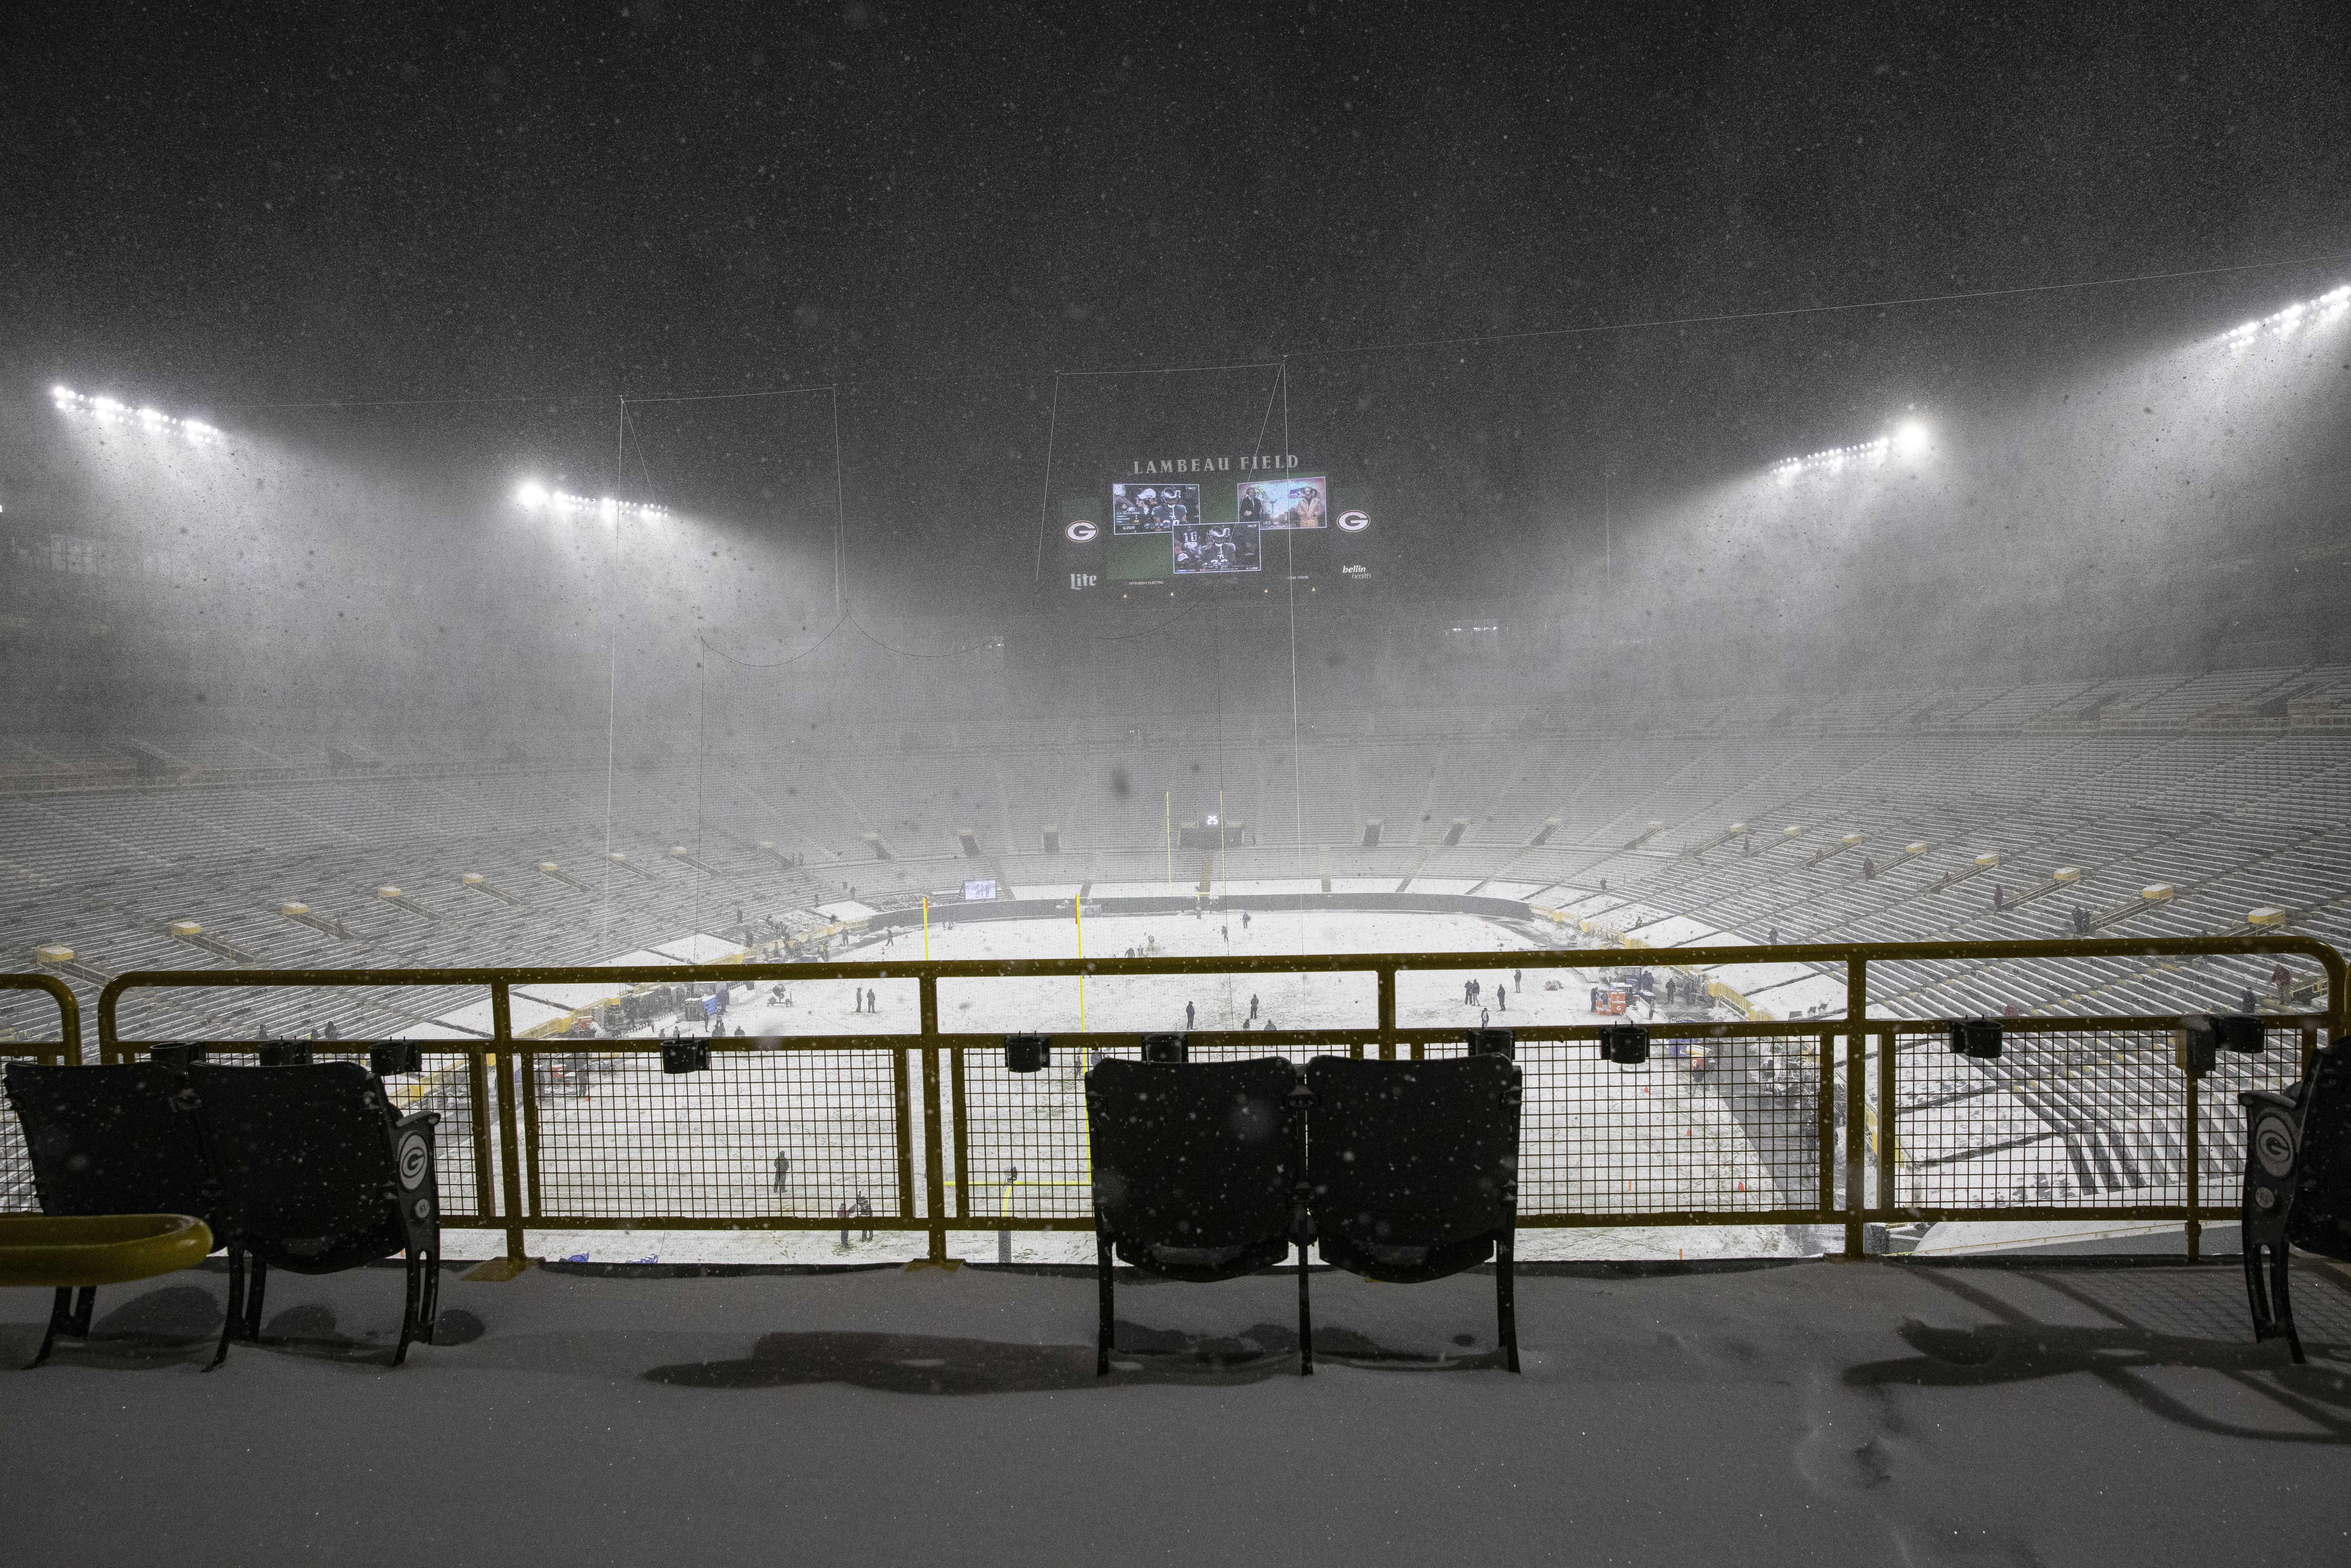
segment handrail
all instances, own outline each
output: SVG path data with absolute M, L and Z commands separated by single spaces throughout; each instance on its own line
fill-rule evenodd
M 78 999 L 69 986 L 57 976 L 35 973 L 0 974 L 0 989 L 47 991 L 57 1004 L 60 1015 L 60 1052 L 68 1065 L 80 1065 L 80 1011 Z
M 951 1229 L 1083 1229 L 1092 1222 L 1069 1212 L 990 1216 L 972 1211 L 975 1092 L 967 1071 L 1002 1033 L 941 1027 L 938 989 L 942 980 L 1191 975 L 1371 974 L 1376 1015 L 1359 1025 L 1275 1030 L 1187 1030 L 1195 1046 L 1294 1053 L 1322 1048 L 1392 1059 L 1460 1038 L 1460 1027 L 1399 1026 L 1396 977 L 1403 973 L 1510 968 L 1545 971 L 1802 964 L 1844 967 L 1844 1013 L 1787 1019 L 1655 1019 L 1646 1026 L 1654 1040 L 1800 1040 L 1817 1090 L 1802 1112 L 1802 1179 L 1769 1187 L 1773 1207 L 1710 1200 L 1698 1186 L 1656 1190 L 1638 1207 L 1574 1197 L 1521 1217 L 1532 1226 L 1802 1223 L 1842 1227 L 1848 1255 L 1864 1252 L 1865 1226 L 1911 1220 L 2043 1218 L 2184 1219 L 2191 1258 L 2203 1220 L 2225 1214 L 2203 1197 L 2199 1071 L 2165 1056 L 2181 1078 L 2178 1201 L 2139 1202 L 2110 1182 L 2081 1186 L 2081 1201 L 1968 1200 L 1936 1205 L 1922 1188 L 1897 1204 L 1903 1117 L 1896 1094 L 1897 1037 L 1933 1033 L 1947 1020 L 1869 1015 L 1871 966 L 1916 962 L 2294 955 L 2316 963 L 2327 978 L 2323 1009 L 2262 1015 L 2268 1028 L 2298 1031 L 2305 1068 L 2325 1032 L 2343 1040 L 2351 997 L 2343 955 L 2306 936 L 2253 934 L 2222 937 L 1912 943 L 1130 958 L 1039 958 L 372 969 L 193 969 L 125 972 L 104 985 L 98 1004 L 99 1061 L 120 1061 L 149 1042 L 122 1040 L 118 1009 L 131 992 L 159 988 L 486 988 L 492 1006 L 489 1035 L 430 1042 L 429 1050 L 464 1058 L 474 1163 L 472 1214 L 449 1222 L 504 1232 L 508 1256 L 523 1258 L 528 1231 L 627 1228 L 821 1230 L 838 1222 L 817 1213 L 712 1213 L 690 1200 L 670 1214 L 566 1213 L 542 1192 L 544 1107 L 536 1063 L 586 1049 L 605 1055 L 651 1053 L 656 1039 L 517 1039 L 511 1012 L 515 990 L 534 986 L 883 979 L 915 982 L 920 1013 L 904 1030 L 711 1039 L 713 1051 L 885 1053 L 891 1065 L 886 1139 L 893 1144 L 894 1213 L 859 1218 L 860 1228 L 927 1234 L 929 1259 L 945 1262 Z M 2010 1017 L 1999 1022 L 2020 1041 L 2070 1035 L 2161 1033 L 2198 1015 L 2186 1013 Z M 66 1016 L 68 1058 L 78 1061 L 78 1011 L 71 989 L 53 976 L 0 977 L 0 985 L 50 990 Z M 1510 1021 L 1520 1042 L 1590 1040 L 1606 1025 Z M 1065 1031 L 1091 1051 L 1134 1048 L 1140 1034 L 1121 1029 Z M 365 1050 L 371 1040 L 343 1040 L 321 1049 Z
M 2021 941 L 1685 947 L 1653 949 L 1531 949 L 1474 953 L 1367 954 L 1179 957 L 749 963 L 688 966 L 540 966 L 464 968 L 133 971 L 116 976 L 101 990 L 98 1012 L 99 1046 L 103 1059 L 118 1043 L 116 1008 L 126 990 L 154 988 L 416 986 L 490 987 L 497 1012 L 509 987 L 593 983 L 690 983 L 750 979 L 957 978 L 1396 972 L 1491 968 L 1505 957 L 1513 968 L 1606 968 L 1670 960 L 1678 967 L 1836 962 L 1849 966 L 1847 1017 L 1789 1022 L 1836 1023 L 1836 1032 L 1905 1020 L 1867 1017 L 1865 971 L 1867 964 L 1976 959 L 2296 954 L 2318 961 L 2328 980 L 2325 1028 L 2337 1034 L 2351 1033 L 2351 978 L 2341 953 L 2314 937 L 2281 935 L 2162 939 L 2091 938 Z M 1384 1029 L 1343 1031 L 1402 1040 L 1417 1032 L 1395 1028 L 1384 1007 Z M 63 986 L 49 977 L 29 976 L 22 979 Z M 1531 1039 L 1549 1033 L 1531 1025 Z

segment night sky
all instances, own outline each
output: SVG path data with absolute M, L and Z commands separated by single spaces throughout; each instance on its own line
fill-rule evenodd
M 331 445 L 372 444 L 402 461 L 440 442 L 500 485 L 514 463 L 610 476 L 615 397 L 842 382 L 844 483 L 862 574 L 903 599 L 1017 595 L 1029 581 L 1053 371 L 1291 360 L 1290 403 L 1316 465 L 1375 470 L 1419 580 L 1466 589 L 1494 575 L 1497 551 L 1586 526 L 1605 470 L 1633 496 L 1873 433 L 1895 407 L 1991 405 L 2049 375 L 2304 296 L 2340 279 L 2341 264 L 1983 301 L 1464 346 L 1351 351 L 1400 342 L 1989 289 L 2351 254 L 2351 14 L 2338 5 L 1475 7 L 719 6 L 642 0 L 598 6 L 9 6 L 5 22 L 7 239 L 0 253 L 0 368 L 15 397 L 60 379 Z M 716 413 L 690 433 L 674 408 L 660 481 L 715 512 L 758 512 L 751 468 L 696 452 L 782 444 L 794 473 L 831 462 L 821 421 Z M 1274 383 L 1262 369 L 1185 383 L 1170 442 L 1242 446 Z M 256 405 L 514 398 L 411 415 Z M 1061 383 L 1065 417 L 1106 420 L 1111 381 Z M 1109 454 L 1061 450 L 1054 482 L 1089 487 Z M 1153 384 L 1116 391 L 1124 428 L 1151 428 Z

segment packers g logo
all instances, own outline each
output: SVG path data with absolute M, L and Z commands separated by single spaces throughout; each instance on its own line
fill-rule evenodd
M 1098 536 L 1099 530 L 1096 524 L 1088 520 L 1076 520 L 1068 524 L 1064 530 L 1066 538 L 1072 542 L 1081 544 L 1092 541 Z
M 2263 1170 L 2273 1178 L 2283 1180 L 2293 1173 L 2296 1151 L 2293 1129 L 2285 1118 L 2273 1114 L 2262 1118 L 2256 1126 L 2252 1141 L 2256 1155 Z
M 429 1156 L 424 1137 L 420 1133 L 411 1132 L 402 1138 L 398 1148 L 399 1176 L 403 1188 L 413 1190 L 421 1184 L 428 1169 Z
M 1368 528 L 1370 520 L 1364 512 L 1355 509 L 1341 513 L 1336 520 L 1338 528 L 1343 531 L 1354 532 L 1364 531 Z

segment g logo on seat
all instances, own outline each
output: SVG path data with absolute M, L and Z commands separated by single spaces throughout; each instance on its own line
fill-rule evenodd
M 404 1189 L 415 1189 L 423 1179 L 431 1163 L 425 1139 L 421 1133 L 411 1132 L 402 1138 L 398 1148 L 398 1163 L 400 1180 Z
M 2295 1161 L 2295 1141 L 2291 1124 L 2283 1115 L 2272 1114 L 2264 1117 L 2256 1125 L 2252 1139 L 2256 1156 L 2262 1169 L 2273 1178 L 2283 1180 L 2292 1174 Z

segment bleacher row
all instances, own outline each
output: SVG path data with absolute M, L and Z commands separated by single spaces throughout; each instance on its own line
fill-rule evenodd
M 342 743 L 321 771 L 322 746 L 11 740 L 1 766 L 0 858 L 0 939 L 17 968 L 43 944 L 74 951 L 57 968 L 88 988 L 131 968 L 591 962 L 699 931 L 722 935 L 849 896 L 883 907 L 991 874 L 1007 889 L 1306 879 L 1311 886 L 1509 894 L 1620 926 L 1682 917 L 1676 936 L 1720 931 L 1753 943 L 2058 936 L 2084 915 L 2101 936 L 2243 932 L 2250 911 L 2340 945 L 2351 932 L 2351 666 L 2011 688 L 1868 693 L 1811 704 L 1685 706 L 1644 728 L 1581 728 L 1527 715 L 1489 716 L 1480 735 L 1447 734 L 1437 714 L 1318 723 L 1293 754 L 1287 723 L 1234 720 L 1221 738 L 1096 723 L 798 745 L 767 756 L 631 761 L 614 772 L 609 861 L 603 768 L 503 749 L 492 758 Z M 2293 963 L 2282 995 L 2270 962 L 1916 965 L 1874 977 L 1876 1004 L 1892 1016 L 2094 1014 L 2285 1002 L 2312 975 Z M 365 996 L 246 992 L 203 1002 L 141 998 L 152 1030 L 204 1038 L 389 1032 L 469 998 L 388 990 Z M 0 1000 L 0 1033 L 46 1034 L 46 1002 Z M 1222 852 L 1167 842 L 1214 812 L 1224 821 Z

